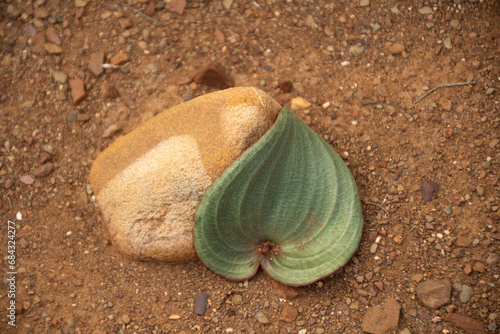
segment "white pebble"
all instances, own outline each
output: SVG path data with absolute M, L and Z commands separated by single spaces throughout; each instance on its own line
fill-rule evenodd
M 21 212 L 17 212 L 16 217 L 17 220 L 21 221 L 22 219 L 22 213 Z

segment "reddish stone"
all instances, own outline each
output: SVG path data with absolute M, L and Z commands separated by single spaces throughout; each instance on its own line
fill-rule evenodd
M 110 61 L 112 65 L 121 65 L 129 61 L 128 55 L 125 52 L 121 51 L 120 52 L 112 57 Z
M 294 307 L 290 305 L 287 304 L 284 309 L 280 317 L 280 320 L 291 323 L 291 322 L 295 321 L 296 318 L 298 314 L 298 310 Z
M 119 22 L 121 26 L 123 29 L 127 29 L 131 28 L 133 24 L 132 23 L 128 18 L 123 17 L 119 19 Z
M 223 44 L 225 41 L 225 37 L 223 33 L 217 28 L 216 27 L 214 34 L 216 39 L 219 44 Z
M 85 122 L 89 120 L 90 119 L 90 115 L 87 113 L 79 113 L 77 117 L 77 120 L 81 122 Z
M 46 42 L 45 35 L 42 33 L 38 33 L 32 37 L 30 41 L 31 47 L 32 52 L 40 54 L 45 53 L 45 48 L 44 46 Z
M 74 104 L 76 105 L 82 101 L 87 95 L 85 91 L 85 86 L 83 80 L 79 79 L 73 79 L 68 81 L 71 89 L 71 92 L 73 103 Z
M 171 0 L 171 1 L 166 3 L 166 9 L 172 12 L 182 15 L 183 13 L 187 3 L 186 0 Z
M 149 16 L 152 17 L 155 13 L 156 9 L 156 5 L 155 2 L 151 1 L 150 1 L 147 6 L 145 10 L 144 9 L 144 14 Z

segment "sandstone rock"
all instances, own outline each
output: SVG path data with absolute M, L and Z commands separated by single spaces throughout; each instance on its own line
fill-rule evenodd
M 102 74 L 104 70 L 102 66 L 104 58 L 104 53 L 102 52 L 95 52 L 91 54 L 90 59 L 88 66 L 88 70 L 96 77 Z
M 220 89 L 224 89 L 234 87 L 235 83 L 233 78 L 229 75 L 227 73 L 221 64 L 217 63 L 212 63 L 198 70 L 193 76 L 193 81 L 199 84 L 211 87 Z
M 364 47 L 362 46 L 354 45 L 349 48 L 349 52 L 355 56 L 357 56 L 361 55 L 364 51 Z
M 221 173 L 250 146 L 256 142 L 273 124 L 281 108 L 279 104 L 259 89 L 238 87 L 209 94 L 189 101 L 163 112 L 115 142 L 97 157 L 91 169 L 90 181 L 109 231 L 113 245 L 123 254 L 133 259 L 166 262 L 190 261 L 196 258 L 193 242 L 194 213 L 206 190 Z
M 61 54 L 63 50 L 62 49 L 59 45 L 51 43 L 45 43 L 44 46 L 45 51 L 50 54 Z
M 119 131 L 120 129 L 117 124 L 112 124 L 103 131 L 102 138 L 107 138 L 111 137 Z
M 125 17 L 121 17 L 119 20 L 119 22 L 122 28 L 124 29 L 128 29 L 132 27 L 133 25 L 132 21 L 129 19 Z
M 61 40 L 60 40 L 58 31 L 53 27 L 49 27 L 45 32 L 45 37 L 48 42 L 55 44 L 60 46 L 61 44 Z
M 54 167 L 52 163 L 45 163 L 37 168 L 33 171 L 33 175 L 36 177 L 44 177 L 50 174 L 52 171 Z
M 71 94 L 73 102 L 76 105 L 82 101 L 87 95 L 85 91 L 85 86 L 83 80 L 79 79 L 72 79 L 68 81 L 71 88 Z
M 400 54 L 405 50 L 405 46 L 401 44 L 397 43 L 393 44 L 389 47 L 389 52 L 392 54 Z
M 422 186 L 422 199 L 424 203 L 425 203 L 433 199 L 438 192 L 439 191 L 439 187 L 436 183 L 432 182 L 428 182 L 424 180 Z
M 45 48 L 44 46 L 46 41 L 45 36 L 43 33 L 39 33 L 35 35 L 30 39 L 31 48 L 32 52 L 40 54 L 45 53 Z
M 154 1 L 150 1 L 147 5 L 145 11 L 144 9 L 144 14 L 150 16 L 150 17 L 154 16 L 154 15 L 156 11 L 156 5 Z
M 84 7 L 87 5 L 87 1 L 85 0 L 75 0 L 75 7 L 79 8 L 83 8 Z
M 176 13 L 182 15 L 186 6 L 187 2 L 186 0 L 172 0 L 168 2 L 167 1 L 166 7 L 168 10 Z
M 268 324 L 270 323 L 266 315 L 261 311 L 257 311 L 255 315 L 255 318 L 259 323 L 264 324 Z
M 429 280 L 420 284 L 415 290 L 417 295 L 418 300 L 426 307 L 436 309 L 446 304 L 450 301 L 452 287 L 448 280 Z
M 293 111 L 297 111 L 304 110 L 310 107 L 311 105 L 311 103 L 301 97 L 294 97 L 296 98 L 292 98 L 290 102 L 290 109 Z
M 383 97 L 388 97 L 390 95 L 388 90 L 385 84 L 381 84 L 376 87 L 376 89 L 378 94 Z
M 48 17 L 50 14 L 48 10 L 44 7 L 38 7 L 34 9 L 34 14 L 36 18 L 44 19 Z
M 454 313 L 445 315 L 445 320 L 452 323 L 457 327 L 462 329 L 472 334 L 486 334 L 487 332 L 481 322 L 475 319 L 462 315 Z
M 57 82 L 61 84 L 62 84 L 66 83 L 68 76 L 67 74 L 61 71 L 55 71 L 55 69 L 52 73 L 53 79 Z
M 297 317 L 298 313 L 298 310 L 294 307 L 288 304 L 287 304 L 283 310 L 281 316 L 280 315 L 280 320 L 287 322 L 294 322 Z
M 428 15 L 433 13 L 433 11 L 431 7 L 426 6 L 421 8 L 420 7 L 419 12 L 423 15 Z
M 121 96 L 120 95 L 120 94 L 116 87 L 113 84 L 107 83 L 103 90 L 102 97 L 104 99 L 115 99 Z
M 399 322 L 400 310 L 401 308 L 398 302 L 393 298 L 388 298 L 382 306 L 369 307 L 363 319 L 363 330 L 366 332 L 376 334 L 382 334 L 391 332 L 397 329 Z
M 113 65 L 121 65 L 129 61 L 128 55 L 125 52 L 121 51 L 119 53 L 115 55 L 111 58 L 110 63 Z

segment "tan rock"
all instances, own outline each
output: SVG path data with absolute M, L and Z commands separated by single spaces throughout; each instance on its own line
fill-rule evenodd
M 400 54 L 405 50 L 405 46 L 401 44 L 397 43 L 393 44 L 389 47 L 389 52 L 392 54 Z
M 90 175 L 90 181 L 109 231 L 114 246 L 123 254 L 137 260 L 168 262 L 190 261 L 196 258 L 193 242 L 194 213 L 206 190 L 221 173 L 250 146 L 256 142 L 273 124 L 281 108 L 271 97 L 258 89 L 240 87 L 211 93 L 184 103 L 163 112 L 112 144 L 95 159 Z
M 311 103 L 301 97 L 294 97 L 296 98 L 292 98 L 290 102 L 290 109 L 293 111 L 297 111 L 304 110 L 310 107 L 311 105 Z
M 50 54 L 61 54 L 63 50 L 62 49 L 59 45 L 51 43 L 45 43 L 44 46 L 45 51 Z
M 44 7 L 39 7 L 34 9 L 34 14 L 36 18 L 44 19 L 48 17 L 50 14 L 48 10 Z
M 363 331 L 368 333 L 379 334 L 391 333 L 398 328 L 401 307 L 395 299 L 390 297 L 385 301 L 383 305 L 380 305 L 368 308 L 365 315 L 363 319 Z

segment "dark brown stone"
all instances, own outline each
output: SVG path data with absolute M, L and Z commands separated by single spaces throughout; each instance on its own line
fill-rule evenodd
M 196 294 L 194 306 L 194 313 L 202 316 L 204 315 L 207 307 L 207 300 L 209 296 L 208 294 L 204 293 L 199 293 L 197 294 Z
M 218 63 L 212 63 L 200 69 L 195 73 L 193 77 L 193 81 L 199 84 L 219 89 L 226 89 L 232 87 L 234 87 L 235 83 L 233 78 L 229 75 L 226 72 L 222 65 Z
M 432 182 L 428 182 L 424 180 L 423 182 L 422 189 L 422 198 L 424 203 L 425 203 L 433 199 L 437 193 L 439 189 L 439 187 L 436 183 Z
M 292 91 L 293 85 L 291 81 L 289 80 L 285 80 L 287 81 L 279 81 L 278 85 L 282 93 L 288 93 Z
M 105 99 L 115 99 L 121 96 L 119 92 L 113 84 L 107 84 L 104 89 L 103 91 L 102 98 Z

